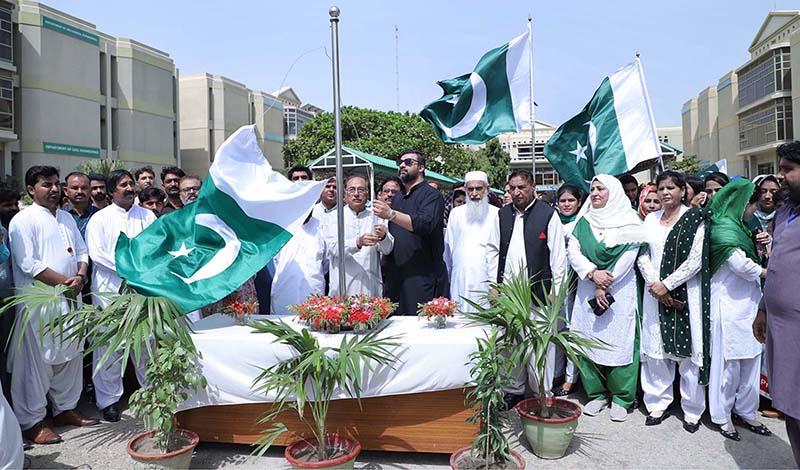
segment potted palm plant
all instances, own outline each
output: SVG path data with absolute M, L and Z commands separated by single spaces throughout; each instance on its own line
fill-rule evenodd
M 584 336 L 578 332 L 566 330 L 559 331 L 557 322 L 566 320 L 563 316 L 563 308 L 567 297 L 570 280 L 566 279 L 558 286 L 553 285 L 545 299 L 532 294 L 532 284 L 525 269 L 518 269 L 516 275 L 506 279 L 504 283 L 492 283 L 489 291 L 484 294 L 482 303 L 468 301 L 476 311 L 463 314 L 474 322 L 496 326 L 501 332 L 498 339 L 512 364 L 528 364 L 532 358 L 538 385 L 538 396 L 521 401 L 515 407 L 521 417 L 525 435 L 534 453 L 541 458 L 554 459 L 560 458 L 565 454 L 576 428 L 582 411 L 579 405 L 565 399 L 547 397 L 544 379 L 547 366 L 547 349 L 552 344 L 564 351 L 565 356 L 576 364 L 581 364 L 580 358 L 585 357 L 585 351 L 607 347 L 604 343 Z
M 18 294 L 9 299 L 3 310 L 20 305 L 20 314 L 15 327 L 25 328 L 39 316 L 38 334 L 52 334 L 66 342 L 91 340 L 91 345 L 83 353 L 90 354 L 99 347 L 107 346 L 107 350 L 99 360 L 98 367 L 106 367 L 115 357 L 116 350 L 122 353 L 116 360 L 125 360 L 130 356 L 138 362 L 149 359 L 147 369 L 148 383 L 130 397 L 131 410 L 144 420 L 148 430 L 134 437 L 128 444 L 128 451 L 132 458 L 156 466 L 170 468 L 189 468 L 192 452 L 200 439 L 192 431 L 175 428 L 174 414 L 179 403 L 185 400 L 189 389 L 205 386 L 205 379 L 200 373 L 196 363 L 199 355 L 190 336 L 191 326 L 182 309 L 168 298 L 143 296 L 123 286 L 120 293 L 99 293 L 108 303 L 106 308 L 78 303 L 68 286 L 49 286 L 37 281 L 31 286 L 20 289 Z M 35 312 L 61 309 L 65 298 L 70 308 L 69 313 L 45 320 Z
M 458 450 L 451 455 L 450 464 L 453 469 L 491 468 L 496 469 L 525 469 L 525 462 L 521 455 L 510 448 L 508 439 L 504 431 L 509 427 L 509 419 L 506 413 L 501 412 L 504 401 L 503 387 L 510 383 L 510 374 L 514 366 L 507 356 L 502 354 L 498 341 L 498 328 L 492 327 L 491 332 L 484 337 L 477 339 L 477 350 L 470 354 L 472 366 L 470 373 L 473 380 L 473 387 L 467 394 L 467 403 L 475 412 L 466 422 L 479 425 L 479 432 L 471 447 L 466 447 Z
M 286 448 L 285 455 L 290 464 L 297 468 L 352 468 L 362 446 L 354 439 L 337 432 L 329 432 L 326 421 L 330 403 L 335 392 L 340 389 L 357 400 L 360 406 L 362 376 L 364 368 L 374 372 L 374 364 L 391 367 L 396 358 L 391 349 L 399 344 L 396 337 L 378 337 L 382 329 L 372 330 L 363 335 L 343 335 L 339 347 L 321 347 L 317 339 L 305 328 L 298 332 L 283 321 L 261 320 L 251 325 L 255 333 L 266 333 L 275 336 L 275 341 L 291 347 L 298 354 L 262 370 L 253 382 L 256 391 L 275 394 L 274 407 L 260 418 L 259 424 L 272 423 L 272 427 L 264 431 L 264 435 L 257 442 L 256 454 L 260 456 L 288 429 L 283 423 L 277 421 L 281 413 L 293 410 L 297 412 L 300 419 L 308 428 L 311 436 L 303 437 Z

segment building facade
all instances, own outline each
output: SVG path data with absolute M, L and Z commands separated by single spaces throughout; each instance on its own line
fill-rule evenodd
M 225 77 L 204 73 L 181 76 L 180 81 L 180 101 L 182 109 L 180 124 L 182 168 L 188 173 L 205 177 L 218 149 L 227 138 L 243 125 L 255 124 L 258 131 L 259 146 L 273 168 L 280 169 L 284 167 L 282 154 L 284 109 L 282 103 L 273 96 L 264 92 L 250 89 L 245 85 Z
M 287 143 L 297 138 L 303 125 L 312 119 L 324 110 L 311 104 L 307 104 L 303 105 L 301 100 L 294 90 L 290 87 L 284 87 L 272 94 L 283 104 L 284 114 L 284 142 Z
M 682 110 L 683 143 L 685 155 L 696 155 L 699 159 L 713 162 L 727 158 L 729 174 L 752 178 L 759 174 L 774 174 L 777 170 L 777 159 L 775 150 L 780 144 L 794 140 L 800 133 L 798 120 L 794 118 L 794 110 L 800 106 L 800 90 L 795 91 L 791 83 L 800 83 L 800 33 L 800 11 L 772 11 L 765 19 L 749 47 L 750 60 L 721 77 L 716 85 L 712 85 L 684 103 Z
M 63 174 L 71 171 L 86 160 L 103 159 L 121 160 L 131 169 L 147 164 L 157 168 L 178 163 L 179 139 L 177 124 L 179 115 L 178 94 L 178 70 L 168 54 L 130 39 L 117 38 L 96 30 L 95 25 L 39 3 L 20 1 L 16 5 L 0 3 L 0 30 L 4 30 L 7 14 L 6 6 L 14 6 L 11 62 L 4 57 L 3 39 L 9 37 L 0 33 L 0 97 L 11 96 L 11 102 L 0 103 L 0 138 L 3 147 L 2 174 L 21 177 L 31 165 L 44 164 L 58 166 Z M 12 94 L 6 91 L 9 80 L 14 87 Z M 2 113 L 11 107 L 11 116 Z M 10 123 L 12 128 L 1 127 Z

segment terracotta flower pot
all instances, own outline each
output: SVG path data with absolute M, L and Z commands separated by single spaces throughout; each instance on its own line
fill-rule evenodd
M 152 453 L 143 451 L 142 447 L 151 440 L 156 432 L 155 430 L 144 432 L 137 435 L 128 442 L 127 450 L 132 459 L 149 466 L 180 470 L 189 469 L 193 451 L 199 442 L 199 436 L 195 433 L 189 430 L 183 429 L 176 429 L 176 436 L 183 444 L 180 449 L 172 452 L 164 453 L 154 452 Z
M 461 467 L 459 466 L 459 462 L 465 454 L 469 454 L 471 450 L 471 447 L 466 447 L 459 449 L 452 454 L 450 458 L 450 465 L 453 470 L 458 470 L 463 469 L 463 470 L 475 468 L 474 464 Z M 517 452 L 513 450 L 510 450 L 512 461 L 508 462 L 507 469 L 515 469 L 524 470 L 526 466 L 526 463 L 523 457 Z
M 578 419 L 583 412 L 580 406 L 567 400 L 555 398 L 547 398 L 547 405 L 559 410 L 559 417 L 543 418 L 538 416 L 534 413 L 539 410 L 540 404 L 539 398 L 531 398 L 519 402 L 515 407 L 521 417 L 525 435 L 534 453 L 542 459 L 557 459 L 563 457 L 571 441 L 578 424 Z
M 334 433 L 329 433 L 326 438 L 326 443 L 327 447 L 337 447 L 347 452 L 346 455 L 328 460 L 322 461 L 309 461 L 299 460 L 297 457 L 310 451 L 312 446 L 316 446 L 317 442 L 315 439 L 303 440 L 297 441 L 288 446 L 285 451 L 285 457 L 293 468 L 306 469 L 310 468 L 317 469 L 353 469 L 355 461 L 361 450 L 361 445 L 357 440 Z

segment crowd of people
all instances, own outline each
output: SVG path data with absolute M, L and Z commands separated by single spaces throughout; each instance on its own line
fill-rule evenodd
M 588 351 L 580 364 L 571 363 L 552 347 L 548 352 L 550 367 L 545 377 L 536 378 L 531 365 L 520 364 L 505 397 L 509 406 L 522 399 L 527 388 L 537 390 L 536 380 L 544 380 L 547 393 L 561 397 L 575 392 L 580 383 L 589 398 L 583 412 L 595 417 L 608 407 L 611 421 L 624 421 L 641 396 L 647 412 L 646 425 L 656 426 L 669 416 L 677 370 L 685 430 L 694 434 L 707 407 L 722 436 L 739 441 L 737 425 L 763 436 L 771 433 L 757 418 L 762 358 L 768 367 L 773 407 L 783 413 L 798 463 L 800 403 L 794 397 L 794 385 L 800 383 L 799 352 L 794 338 L 800 331 L 800 299 L 784 288 L 800 264 L 798 224 L 792 224 L 800 206 L 800 141 L 779 147 L 780 173 L 750 180 L 713 173 L 701 179 L 669 170 L 661 172 L 654 182 L 641 185 L 632 175 L 593 177 L 588 194 L 576 186 L 562 184 L 550 202 L 537 192 L 533 174 L 527 170 L 512 170 L 501 198 L 492 192 L 486 172 L 468 171 L 463 184 L 444 196 L 436 183 L 425 180 L 426 156 L 411 149 L 398 157 L 398 175 L 382 180 L 372 201 L 368 178 L 354 173 L 341 182 L 331 177 L 300 229 L 271 261 L 232 296 L 257 296 L 261 313 L 292 314 L 290 307 L 315 294 L 384 296 L 399 304 L 395 315 L 415 315 L 419 305 L 439 296 L 454 299 L 464 312 L 473 308 L 467 299 L 481 306 L 492 281 L 500 283 L 523 271 L 532 280 L 532 294 L 544 299 L 555 285 L 572 282 L 562 326 L 606 342 L 607 348 Z M 116 271 L 114 251 L 119 233 L 134 237 L 157 219 L 196 201 L 203 179 L 170 166 L 160 172 L 161 188 L 151 167 L 114 171 L 108 176 L 71 172 L 63 180 L 53 166 L 33 166 L 25 174 L 25 188 L 33 203 L 20 210 L 20 193 L 8 188 L 0 188 L 0 218 L 3 240 L 0 250 L 0 285 L 5 295 L 36 280 L 52 285 L 66 284 L 87 302 L 105 303 L 96 293 L 118 290 L 122 282 Z M 119 369 L 123 362 L 93 375 L 83 367 L 80 344 L 62 344 L 28 333 L 21 349 L 9 348 L 8 371 L 2 382 L 24 438 L 41 445 L 62 440 L 52 425 L 92 425 L 99 420 L 75 412 L 82 391 L 91 392 L 104 420 L 119 421 L 123 386 Z M 337 184 L 343 184 L 344 248 L 339 250 Z M 311 169 L 297 164 L 286 173 L 291 182 L 313 180 Z M 217 305 L 191 314 L 194 319 L 219 310 Z M 144 382 L 144 364 L 135 364 L 137 379 Z M 2 321 L 4 338 L 9 335 L 11 315 Z M 344 266 L 345 292 L 338 285 L 340 266 Z M 96 350 L 95 363 L 105 351 Z

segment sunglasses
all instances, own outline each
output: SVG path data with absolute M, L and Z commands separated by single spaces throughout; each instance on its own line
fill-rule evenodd
M 400 159 L 399 163 L 404 165 L 406 166 L 410 166 L 414 164 L 417 164 L 418 162 L 417 160 L 410 158 Z

